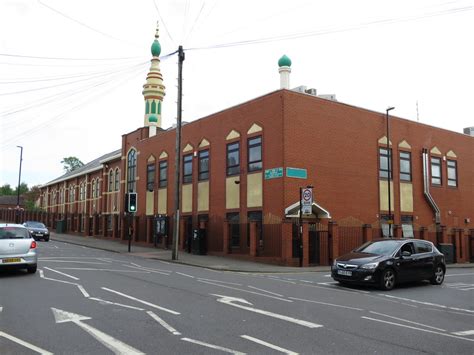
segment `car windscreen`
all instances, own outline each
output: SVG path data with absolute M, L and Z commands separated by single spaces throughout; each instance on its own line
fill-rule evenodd
M 0 240 L 3 239 L 25 239 L 30 238 L 30 236 L 27 229 L 23 228 L 13 227 L 0 227 Z
M 28 227 L 33 228 L 46 228 L 44 224 L 39 222 L 29 222 L 25 225 Z
M 396 241 L 377 241 L 375 242 L 367 243 L 355 250 L 358 252 L 368 253 L 380 255 L 390 255 L 397 250 L 397 249 L 400 245 L 400 243 Z

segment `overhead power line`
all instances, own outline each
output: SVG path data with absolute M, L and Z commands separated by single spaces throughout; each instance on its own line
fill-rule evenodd
M 25 58 L 34 59 L 55 60 L 61 60 L 82 61 L 108 61 L 138 59 L 143 57 L 127 57 L 105 58 L 82 58 L 60 57 L 50 57 L 40 56 L 22 55 L 18 54 L 0 53 L 0 56 L 8 57 Z
M 169 31 L 161 15 L 157 5 L 156 2 L 156 0 L 152 0 L 153 4 L 155 8 L 161 23 L 162 23 L 165 30 L 168 36 L 172 42 L 176 45 L 176 44 Z

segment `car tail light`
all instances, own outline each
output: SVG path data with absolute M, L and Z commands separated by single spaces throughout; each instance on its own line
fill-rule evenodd
M 31 244 L 30 249 L 34 249 L 38 246 L 37 245 L 36 241 L 32 241 Z

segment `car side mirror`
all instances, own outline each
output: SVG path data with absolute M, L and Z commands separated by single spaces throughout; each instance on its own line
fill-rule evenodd
M 401 255 L 403 256 L 401 257 L 410 257 L 412 255 L 411 252 L 407 251 L 403 251 Z

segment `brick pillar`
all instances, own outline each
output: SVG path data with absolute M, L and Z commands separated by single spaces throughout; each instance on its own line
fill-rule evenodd
M 292 265 L 293 254 L 292 246 L 293 248 L 292 241 L 292 221 L 282 222 L 282 249 L 281 253 L 282 259 L 285 265 Z
M 303 223 L 303 231 L 302 235 L 303 241 L 302 240 L 303 248 L 303 267 L 305 267 L 309 266 L 309 224 L 307 223 Z
M 441 238 L 441 243 L 446 243 L 450 244 L 451 242 L 450 237 L 447 232 L 447 229 L 445 225 L 441 225 L 440 228 Z
M 251 258 L 252 257 L 256 257 L 257 255 L 257 234 L 256 227 L 257 229 L 257 224 L 255 221 L 251 221 L 249 223 L 250 237 L 249 235 L 250 241 L 250 250 L 249 250 Z
M 152 218 L 149 216 L 147 216 L 146 221 L 146 242 L 148 243 L 152 243 L 153 241 L 152 235 L 153 233 L 153 218 Z
M 179 236 L 180 248 L 181 250 L 185 250 L 186 242 L 186 226 L 185 219 L 180 219 L 179 224 Z
M 229 223 L 228 221 L 224 221 L 223 226 L 223 231 L 222 236 L 223 234 L 223 253 L 228 254 L 229 254 L 230 250 L 229 239 Z
M 461 229 L 454 229 L 454 236 L 456 248 L 456 259 L 457 263 L 463 262 L 464 260 L 464 254 L 465 254 L 462 249 L 463 245 L 462 244 L 462 238 L 463 230 Z
M 426 227 L 420 227 L 420 239 L 425 240 L 427 240 L 427 237 L 428 231 Z
M 363 240 L 364 242 L 368 242 L 373 240 L 373 232 L 372 225 L 370 224 L 365 224 L 362 226 L 363 236 Z
M 401 226 L 396 224 L 393 224 L 392 227 L 393 238 L 397 239 L 402 237 L 402 233 Z
M 114 239 L 118 237 L 118 215 L 114 214 L 113 216 L 112 214 L 112 238 L 114 238 Z
M 332 255 L 328 256 L 329 258 L 333 260 L 337 258 L 340 254 L 339 249 L 339 239 L 338 226 L 337 222 L 333 221 L 330 221 L 328 225 L 328 233 L 331 237 L 332 249 Z
M 103 215 L 101 216 L 102 222 L 102 235 L 103 237 L 107 237 L 108 235 L 108 230 L 107 221 L 108 215 Z

